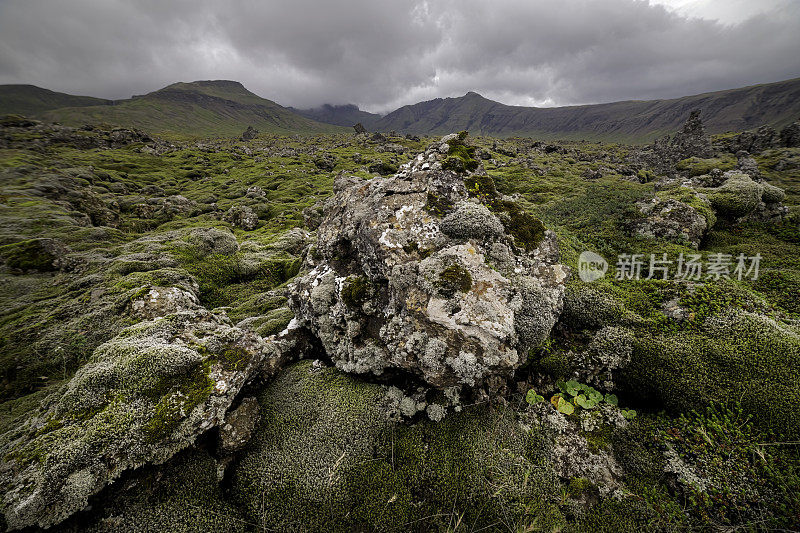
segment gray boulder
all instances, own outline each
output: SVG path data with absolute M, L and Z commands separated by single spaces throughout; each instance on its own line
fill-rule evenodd
M 258 223 L 258 216 L 249 206 L 243 205 L 234 205 L 227 211 L 223 217 L 225 221 L 230 223 L 235 226 L 248 231 L 255 229 Z
M 714 224 L 715 220 L 708 220 L 710 208 L 706 210 L 706 215 L 700 210 L 682 201 L 672 198 L 664 198 L 656 197 L 651 200 L 638 203 L 637 206 L 643 217 L 633 222 L 633 231 L 634 235 L 647 238 L 657 238 L 690 244 L 694 249 L 698 247 L 707 230 Z M 700 198 L 695 199 L 707 207 L 708 203 Z
M 545 339 L 561 311 L 567 268 L 559 264 L 555 235 L 510 199 L 498 194 L 490 177 L 479 173 L 461 174 L 441 169 L 443 160 L 452 157 L 453 146 L 462 146 L 464 138 L 452 135 L 436 143 L 393 176 L 368 180 L 340 175 L 334 184 L 335 195 L 325 203 L 316 246 L 308 256 L 307 271 L 290 285 L 290 305 L 300 322 L 316 334 L 335 365 L 346 372 L 381 374 L 392 369 L 413 372 L 434 387 L 477 386 L 493 375 L 508 376 L 525 361 L 527 352 Z

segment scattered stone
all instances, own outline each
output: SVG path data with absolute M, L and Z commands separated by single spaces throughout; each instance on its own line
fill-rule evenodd
M 249 441 L 260 418 L 260 412 L 257 400 L 253 397 L 245 397 L 237 408 L 227 413 L 224 423 L 220 426 L 219 435 L 219 443 L 218 447 L 222 455 L 230 455 L 243 449 Z
M 247 231 L 253 230 L 257 227 L 258 221 L 258 216 L 249 206 L 241 205 L 234 205 L 227 211 L 223 217 L 225 221 L 230 223 L 235 226 Z
M 259 133 L 259 131 L 255 129 L 251 126 L 248 126 L 246 130 L 241 134 L 240 139 L 242 141 L 249 141 L 255 139 Z

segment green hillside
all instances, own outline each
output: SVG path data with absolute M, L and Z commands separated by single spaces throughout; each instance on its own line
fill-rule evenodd
M 375 127 L 381 131 L 399 131 L 420 134 L 444 134 L 455 131 L 468 130 L 474 134 L 506 137 L 527 135 L 542 138 L 578 139 L 635 142 L 647 141 L 679 128 L 692 109 L 700 109 L 707 129 L 712 133 L 747 130 L 766 124 L 779 128 L 784 127 L 800 117 L 800 78 L 785 81 L 666 100 L 638 101 L 626 101 L 602 104 L 546 108 L 510 106 L 487 99 L 472 91 L 462 97 L 437 99 L 403 107 L 383 117 Z
M 111 105 L 83 107 L 69 107 L 48 111 L 35 116 L 47 120 L 57 121 L 67 125 L 79 126 L 88 123 L 103 123 L 112 125 L 139 128 L 152 133 L 185 136 L 232 136 L 240 134 L 249 126 L 266 133 L 315 133 L 336 132 L 342 128 L 307 119 L 269 100 L 261 98 L 244 88 L 240 83 L 231 81 L 199 81 L 190 83 L 176 83 L 148 94 L 116 102 Z
M 111 104 L 110 100 L 84 96 L 76 96 L 49 90 L 32 85 L 0 85 L 0 115 L 9 114 L 20 114 L 28 116 L 34 116 L 49 110 L 66 107 L 101 106 Z

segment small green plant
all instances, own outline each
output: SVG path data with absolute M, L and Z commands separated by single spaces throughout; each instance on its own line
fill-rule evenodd
M 530 389 L 526 395 L 526 400 L 528 404 L 535 405 L 544 402 L 545 398 L 537 393 L 534 389 Z
M 574 413 L 576 408 L 580 408 L 590 410 L 594 409 L 603 402 L 612 406 L 618 406 L 618 399 L 616 395 L 612 394 L 604 394 L 592 387 L 574 380 L 570 380 L 565 382 L 561 381 L 556 383 L 561 392 L 557 393 L 551 398 L 550 402 L 558 411 L 568 415 Z M 636 417 L 636 411 L 632 409 L 629 410 L 621 409 L 621 413 L 625 418 L 630 420 Z
M 561 394 L 557 394 L 552 397 L 550 401 L 553 406 L 561 413 L 566 415 L 570 415 L 574 413 L 575 409 L 572 403 L 568 402 Z

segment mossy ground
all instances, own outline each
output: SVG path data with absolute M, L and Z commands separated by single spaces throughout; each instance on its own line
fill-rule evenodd
M 259 396 L 265 413 L 258 437 L 235 468 L 235 495 L 220 492 L 210 458 L 185 453 L 164 469 L 166 482 L 158 482 L 159 468 L 147 469 L 145 498 L 114 489 L 107 519 L 122 516 L 129 530 L 143 530 L 169 515 L 168 529 L 214 528 L 254 530 L 281 525 L 300 531 L 303 523 L 343 530 L 367 523 L 367 529 L 470 530 L 476 525 L 513 530 L 613 531 L 709 529 L 714 524 L 791 529 L 800 519 L 793 494 L 800 490 L 797 447 L 785 444 L 800 437 L 800 356 L 796 339 L 800 285 L 800 174 L 781 165 L 798 157 L 798 149 L 771 149 L 755 157 L 766 180 L 786 189 L 791 216 L 783 223 L 715 224 L 701 244 L 699 254 L 762 255 L 760 279 L 693 282 L 614 280 L 613 265 L 618 253 L 685 255 L 699 252 L 683 244 L 631 236 L 629 222 L 641 216 L 635 202 L 673 192 L 657 191 L 650 171 L 631 172 L 646 183 L 630 179 L 624 162 L 630 147 L 574 141 L 543 151 L 528 139 L 474 139 L 470 143 L 491 155 L 483 164 L 488 177 L 470 177 L 465 185 L 502 219 L 520 247 L 533 247 L 541 240 L 542 222 L 558 235 L 562 262 L 575 269 L 580 252 L 592 249 L 612 262 L 611 275 L 590 285 L 571 277 L 566 312 L 546 348 L 526 368 L 557 380 L 572 373 L 569 351 L 582 347 L 603 324 L 621 324 L 635 332 L 632 362 L 618 378 L 620 402 L 641 412 L 625 435 L 593 435 L 593 446 L 609 446 L 629 473 L 624 500 L 603 499 L 584 513 L 573 513 L 565 502 L 591 488 L 542 476 L 535 434 L 519 435 L 511 411 L 471 410 L 437 423 L 391 427 L 375 421 L 377 386 L 325 371 L 300 378 L 289 372 Z M 275 247 L 279 235 L 303 224 L 302 210 L 331 194 L 334 175 L 342 171 L 365 177 L 376 174 L 368 169 L 403 164 L 428 142 L 391 138 L 406 148 L 404 155 L 381 152 L 376 144 L 341 135 L 296 138 L 264 135 L 248 143 L 225 140 L 180 143 L 163 156 L 141 152 L 142 145 L 100 150 L 41 144 L 41 137 L 14 132 L 11 148 L 0 148 L 0 253 L 6 261 L 0 273 L 0 427 L 10 429 L 88 360 L 95 348 L 135 321 L 126 308 L 141 289 L 193 278 L 205 307 L 225 307 L 232 320 L 255 319 L 263 335 L 280 331 L 291 318 L 279 289 L 299 270 L 300 254 Z M 707 498 L 678 490 L 664 472 L 663 450 L 668 442 L 714 467 L 708 475 L 723 476 L 726 468 L 747 471 L 754 481 L 755 493 L 726 489 Z M 723 415 L 692 415 L 737 400 L 748 425 L 730 458 L 697 440 L 705 433 L 716 444 L 729 429 Z M 51 271 L 27 243 L 40 238 L 58 239 L 81 261 L 73 270 Z M 230 254 L 201 252 L 187 240 L 192 229 L 212 227 L 233 233 L 241 250 Z M 248 205 L 260 220 L 253 232 L 233 227 L 220 216 L 233 205 Z M 735 161 L 728 155 L 679 163 L 687 175 L 728 168 Z M 149 199 L 180 195 L 192 202 L 186 210 L 144 209 Z M 690 313 L 685 321 L 666 318 L 662 305 L 674 299 Z M 429 197 L 428 211 L 442 217 L 452 206 Z M 323 472 L 317 480 L 277 476 L 284 472 Z M 353 304 L 361 303 L 366 289 L 350 279 Z M 333 495 L 316 483 L 329 477 L 342 489 Z M 497 192 L 516 196 L 516 209 L 497 202 Z M 331 155 L 333 169 L 318 169 L 320 151 Z M 366 439 L 370 443 L 337 464 L 340 455 Z M 453 148 L 452 157 L 469 162 L 476 154 Z M 200 395 L 207 384 L 199 380 L 183 392 Z M 302 383 L 300 396 L 275 400 Z M 366 398 L 365 405 L 352 405 L 355 397 Z M 672 440 L 677 427 L 685 439 Z M 265 450 L 281 461 L 269 463 Z M 583 177 L 600 170 L 597 180 Z M 759 514 L 763 524 L 747 518 Z

